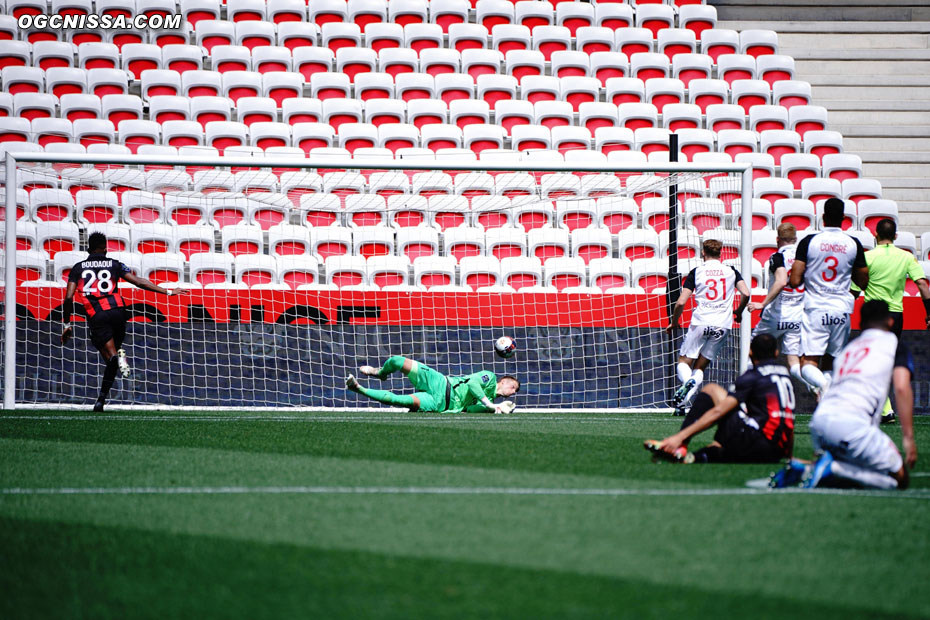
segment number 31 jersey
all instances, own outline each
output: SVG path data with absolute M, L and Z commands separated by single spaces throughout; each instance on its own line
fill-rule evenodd
M 733 303 L 736 283 L 740 282 L 743 278 L 737 270 L 716 260 L 710 260 L 697 267 L 690 272 L 683 283 L 683 287 L 694 291 L 695 308 L 691 320 L 691 326 L 711 326 L 725 328 L 730 328 L 733 321 Z
M 804 310 L 830 310 L 847 314 L 853 312 L 854 300 L 850 292 L 853 269 L 867 266 L 862 246 L 859 240 L 834 227 L 829 227 L 820 232 L 806 237 L 798 244 L 794 260 L 806 263 L 804 275 Z
M 69 273 L 69 282 L 77 284 L 78 299 L 83 302 L 88 318 L 98 313 L 126 305 L 118 292 L 118 282 L 129 270 L 124 264 L 101 253 L 89 255 L 87 259 L 75 264 Z

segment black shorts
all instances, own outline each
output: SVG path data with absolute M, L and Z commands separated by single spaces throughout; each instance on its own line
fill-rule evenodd
M 737 411 L 733 411 L 720 421 L 713 439 L 723 447 L 721 458 L 721 462 L 740 463 L 776 463 L 786 456 L 783 451 L 774 443 L 770 441 L 759 431 L 745 424 L 741 419 Z
M 99 312 L 88 319 L 88 323 L 90 331 L 90 337 L 93 344 L 98 350 L 102 349 L 109 340 L 114 340 L 116 348 L 120 348 L 123 342 L 125 335 L 128 316 L 122 307 Z
M 894 321 L 891 331 L 899 338 L 901 337 L 903 329 L 903 312 L 889 312 Z

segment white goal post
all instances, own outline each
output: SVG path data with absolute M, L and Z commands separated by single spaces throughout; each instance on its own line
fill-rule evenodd
M 128 231 L 118 258 L 140 274 L 170 275 L 169 285 L 193 289 L 183 303 L 127 286 L 120 289 L 140 320 L 130 322 L 126 346 L 134 370 L 131 379 L 118 378 L 109 402 L 115 407 L 149 409 L 275 409 L 352 410 L 382 408 L 342 389 L 342 378 L 360 363 L 380 364 L 389 353 L 414 357 L 450 376 L 483 369 L 519 376 L 524 386 L 515 399 L 523 411 L 667 411 L 678 341 L 667 341 L 662 326 L 674 282 L 646 278 L 645 260 L 683 276 L 694 262 L 694 253 L 672 265 L 656 248 L 668 253 L 688 241 L 651 229 L 640 200 L 645 195 L 655 215 L 660 200 L 673 205 L 679 230 L 685 228 L 685 208 L 675 196 L 690 182 L 727 178 L 729 197 L 724 215 L 733 252 L 730 258 L 749 282 L 753 269 L 753 170 L 751 164 L 568 162 L 541 160 L 382 159 L 162 156 L 6 152 L 5 157 L 3 408 L 87 408 L 99 386 L 102 364 L 82 327 L 68 348 L 53 341 L 59 333 L 65 259 L 76 256 L 58 247 L 45 253 L 41 229 L 46 226 L 23 184 L 44 176 L 69 205 L 61 207 L 77 253 L 92 230 Z M 176 238 L 165 238 L 163 246 L 177 263 L 137 257 L 137 235 L 158 227 L 126 219 L 125 191 L 156 196 L 158 223 L 177 229 L 187 226 L 168 220 L 168 204 L 198 207 L 205 217 L 198 225 L 215 230 L 204 253 L 228 258 L 227 284 L 197 281 L 194 261 Z M 603 230 L 603 216 L 635 201 L 631 228 L 610 232 L 606 255 L 575 256 L 580 240 L 605 235 L 580 233 L 560 219 L 564 210 L 591 215 L 590 230 Z M 436 274 L 448 273 L 447 283 L 429 287 L 423 277 L 429 256 L 405 257 L 400 243 L 411 235 L 395 219 L 398 209 L 420 213 L 424 248 L 435 238 Z M 213 215 L 234 210 L 244 203 L 241 230 L 259 228 L 254 258 L 241 258 Z M 734 331 L 716 380 L 731 382 L 747 365 L 751 322 L 748 315 Z M 82 220 L 83 192 L 98 192 L 116 209 L 111 226 Z M 307 205 L 330 193 L 338 196 L 335 225 L 328 230 L 309 221 Z M 307 248 L 275 255 L 278 231 L 306 228 Z M 314 178 L 340 173 L 353 180 L 298 191 L 281 179 Z M 297 253 L 315 263 L 304 280 L 285 282 L 283 270 Z M 385 206 L 376 226 L 351 219 L 375 204 L 353 196 L 382 196 Z M 514 335 L 519 348 L 515 357 L 505 361 L 492 355 L 497 335 Z M 611 292 L 592 278 L 606 264 L 626 266 Z M 637 230 L 653 248 L 651 259 L 622 253 Z M 407 188 L 375 191 L 375 175 L 406 176 Z M 463 225 L 444 229 L 435 218 L 443 207 L 462 215 Z M 200 192 L 208 172 L 237 183 Z M 282 212 L 283 220 L 258 221 L 257 202 Z M 340 258 L 316 253 L 343 239 L 349 250 Z M 451 255 L 450 243 L 474 241 L 476 254 Z M 150 185 L 146 179 L 170 170 L 180 184 Z M 535 181 L 530 189 L 502 190 L 503 178 Z M 539 228 L 521 227 L 519 218 L 530 211 L 544 219 Z M 400 377 L 376 386 L 403 393 L 411 391 Z M 250 171 L 271 180 L 242 186 L 238 175 Z M 482 227 L 479 216 L 495 212 L 504 224 Z M 250 264 L 269 273 L 246 284 Z M 369 256 L 364 247 L 384 241 L 387 249 Z M 26 255 L 40 258 L 24 281 Z M 478 189 L 457 194 L 466 175 Z M 403 265 L 393 278 L 375 280 L 396 264 Z M 356 279 L 333 280 L 336 267 Z M 601 180 L 612 189 L 586 193 Z M 116 181 L 116 170 L 141 182 Z M 71 182 L 76 170 L 85 181 Z

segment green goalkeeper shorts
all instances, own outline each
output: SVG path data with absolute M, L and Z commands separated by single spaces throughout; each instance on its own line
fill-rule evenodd
M 413 396 L 419 400 L 420 404 L 419 410 L 426 412 L 443 412 L 449 407 L 446 401 L 448 382 L 447 378 L 442 374 L 417 361 L 415 369 L 407 375 L 416 390 Z

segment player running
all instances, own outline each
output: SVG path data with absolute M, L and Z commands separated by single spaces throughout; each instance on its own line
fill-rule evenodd
M 106 399 L 113 384 L 118 370 L 124 378 L 130 375 L 130 367 L 122 347 L 128 318 L 123 300 L 118 291 L 117 284 L 121 278 L 140 288 L 170 296 L 188 293 L 180 289 L 166 290 L 141 277 L 135 275 L 122 263 L 106 256 L 107 239 L 104 234 L 95 231 L 88 239 L 88 258 L 75 264 L 70 271 L 63 309 L 63 330 L 61 336 L 62 344 L 67 344 L 73 334 L 71 322 L 74 295 L 78 293 L 85 310 L 92 343 L 100 353 L 106 363 L 99 395 L 93 410 L 98 413 L 103 411 Z
M 879 299 L 887 302 L 894 324 L 891 331 L 900 339 L 903 328 L 903 298 L 907 277 L 915 282 L 923 300 L 926 313 L 926 324 L 930 329 L 930 287 L 923 270 L 916 258 L 910 252 L 895 247 L 893 243 L 896 238 L 896 223 L 890 217 L 878 221 L 875 233 L 876 247 L 864 253 L 869 272 L 869 282 L 864 294 L 864 301 Z M 892 423 L 896 419 L 890 399 L 886 399 L 881 419 L 882 423 Z
M 854 299 L 850 291 L 851 281 L 864 290 L 869 283 L 869 274 L 861 242 L 840 229 L 844 215 L 844 202 L 833 197 L 825 202 L 823 217 L 824 230 L 806 237 L 798 244 L 790 272 L 788 286 L 795 289 L 804 286 L 804 311 L 801 324 L 801 377 L 820 395 L 830 383 L 820 368 L 823 355 L 835 356 L 847 343 L 850 329 L 850 315 L 853 311 Z
M 685 463 L 774 463 L 792 455 L 795 399 L 788 369 L 776 362 L 778 351 L 776 338 L 769 334 L 760 334 L 752 340 L 750 350 L 753 368 L 741 375 L 729 393 L 722 387 L 713 383 L 707 384 L 697 396 L 678 433 L 660 441 L 646 440 L 643 447 L 659 456 Z M 688 444 L 692 437 L 715 425 L 717 429 L 711 444 L 693 453 L 688 452 Z
M 514 402 L 492 403 L 493 399 L 499 396 L 508 397 L 520 391 L 520 383 L 514 376 L 505 375 L 498 380 L 492 372 L 484 370 L 462 377 L 448 377 L 415 360 L 399 356 L 393 356 L 387 359 L 380 370 L 370 366 L 363 366 L 359 369 L 362 374 L 384 380 L 398 370 L 408 377 L 415 390 L 413 395 L 397 395 L 389 391 L 372 389 L 361 386 L 353 375 L 347 375 L 346 388 L 382 403 L 408 408 L 412 411 L 457 413 L 462 411 L 475 412 L 511 413 L 515 407 Z
M 673 402 L 679 414 L 683 414 L 682 408 L 697 391 L 703 379 L 704 369 L 714 360 L 724 341 L 733 321 L 740 322 L 744 310 L 750 298 L 750 292 L 740 273 L 734 268 L 719 262 L 723 244 L 719 240 L 708 239 L 702 245 L 702 258 L 705 262 L 691 271 L 683 282 L 681 293 L 675 305 L 666 330 L 669 334 L 677 327 L 686 304 L 693 294 L 696 302 L 690 325 L 682 343 L 677 370 L 677 375 L 682 385 L 675 393 Z M 737 309 L 733 311 L 733 301 L 736 290 L 741 295 Z
M 788 274 L 794 262 L 797 241 L 796 228 L 793 224 L 783 223 L 778 228 L 776 241 L 778 249 L 770 258 L 769 265 L 771 284 L 765 299 L 760 303 L 752 302 L 748 304 L 748 311 L 753 312 L 761 310 L 762 314 L 759 322 L 753 331 L 753 337 L 760 334 L 771 334 L 782 342 L 780 348 L 787 357 L 790 374 L 801 381 L 800 352 L 800 331 L 803 314 L 803 287 L 795 289 L 788 286 Z
M 909 482 L 908 472 L 916 463 L 917 451 L 913 430 L 913 393 L 911 385 L 913 362 L 908 350 L 891 331 L 894 321 L 884 301 L 874 300 L 864 303 L 860 311 L 863 332 L 839 353 L 834 381 L 817 406 L 810 424 L 810 430 L 815 453 L 821 455 L 813 468 L 794 460 L 781 472 L 773 476 L 772 487 L 788 486 L 804 476 L 803 487 L 833 486 L 851 483 L 869 488 L 888 489 L 905 489 Z M 887 394 L 889 383 L 893 385 L 901 424 L 902 440 L 905 456 L 903 460 L 893 441 L 878 428 L 882 405 Z

